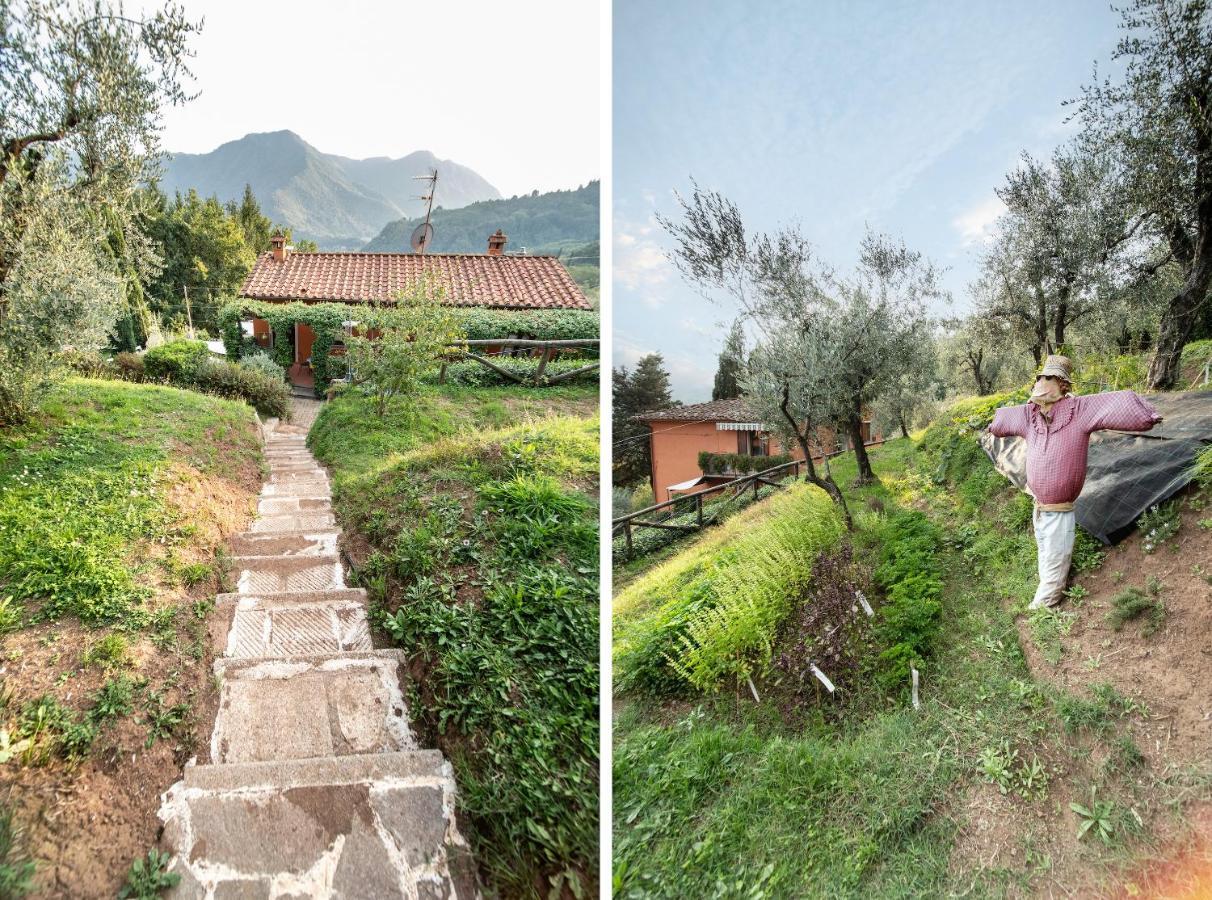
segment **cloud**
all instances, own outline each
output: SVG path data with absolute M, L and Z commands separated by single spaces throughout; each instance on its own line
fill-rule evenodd
M 652 223 L 634 223 L 615 214 L 614 252 L 612 276 L 616 284 L 640 295 L 640 301 L 651 307 L 661 306 L 662 298 L 652 290 L 668 281 L 672 272 L 672 268 L 662 248 L 651 236 L 655 230 Z
M 995 196 L 985 200 L 963 212 L 952 221 L 952 225 L 960 234 L 962 245 L 966 247 L 986 243 L 992 238 L 994 225 L 999 216 L 1006 212 L 1006 207 L 999 197 Z
M 633 368 L 640 358 L 652 352 L 660 352 L 667 372 L 669 372 L 672 394 L 684 402 L 699 402 L 710 398 L 717 360 L 715 351 L 698 353 L 678 350 L 659 349 L 616 328 L 613 338 L 613 363 Z

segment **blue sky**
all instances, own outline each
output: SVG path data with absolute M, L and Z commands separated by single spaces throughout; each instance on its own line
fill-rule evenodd
M 977 253 L 1001 207 L 994 192 L 1024 150 L 1046 156 L 1074 130 L 1061 104 L 1092 79 L 1094 61 L 1105 71 L 1118 36 L 1118 17 L 1104 0 L 985 2 L 709 2 L 615 0 L 613 13 L 614 363 L 631 365 L 646 352 L 661 351 L 672 374 L 675 396 L 689 403 L 709 399 L 717 354 L 735 307 L 699 297 L 664 258 L 665 237 L 652 219 L 654 211 L 675 214 L 674 190 L 688 193 L 691 177 L 737 202 L 751 231 L 798 221 L 823 259 L 843 269 L 852 263 L 865 226 L 895 234 L 945 268 L 957 312 L 967 306 L 966 285 L 975 277 Z

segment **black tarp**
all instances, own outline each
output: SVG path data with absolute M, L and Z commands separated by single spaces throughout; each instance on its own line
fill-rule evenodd
M 1139 515 L 1153 505 L 1166 500 L 1188 483 L 1195 456 L 1212 442 L 1212 390 L 1180 393 L 1150 394 L 1146 398 L 1165 420 L 1148 432 L 1137 434 L 1115 431 L 1096 431 L 1090 438 L 1086 484 L 1075 505 L 1076 523 L 1108 545 L 1124 538 Z M 980 437 L 981 445 L 999 471 L 1025 492 L 1026 478 L 1026 443 L 1021 437 L 997 438 L 985 432 Z

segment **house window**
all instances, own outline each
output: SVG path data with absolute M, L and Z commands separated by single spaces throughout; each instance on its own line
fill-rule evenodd
M 769 438 L 762 433 L 754 431 L 737 431 L 738 443 L 737 454 L 752 456 L 763 456 L 769 454 Z

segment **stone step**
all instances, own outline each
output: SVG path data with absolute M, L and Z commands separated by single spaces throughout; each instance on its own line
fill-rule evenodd
M 237 556 L 314 556 L 318 555 L 335 556 L 338 551 L 339 530 L 329 530 L 303 531 L 288 533 L 244 533 L 232 538 L 232 551 Z
M 294 532 L 329 529 L 335 527 L 335 516 L 330 512 L 305 514 L 264 516 L 253 521 L 251 528 L 252 533 Z
M 313 462 L 286 463 L 282 464 L 272 462 L 269 467 L 270 475 L 286 475 L 303 476 L 314 479 L 323 471 Z
M 326 470 L 318 466 L 310 469 L 286 472 L 270 472 L 267 484 L 271 485 L 288 484 L 304 481 L 322 479 L 327 480 L 328 474 Z
M 356 602 L 364 605 L 367 601 L 366 591 L 361 588 L 344 588 L 340 589 L 305 592 L 270 592 L 253 594 L 223 593 L 216 595 L 216 605 L 234 604 L 239 608 L 268 608 L 280 606 L 300 606 L 310 604 L 333 604 L 338 605 L 349 602 Z
M 237 557 L 233 559 L 233 569 L 238 594 L 276 593 L 298 591 L 321 591 L 345 587 L 343 567 L 336 555 L 318 556 L 253 556 Z
M 315 457 L 309 452 L 305 450 L 269 450 L 264 453 L 264 457 L 272 463 L 299 461 L 315 462 Z
M 281 604 L 270 606 L 237 604 L 230 629 L 224 655 L 229 658 L 257 659 L 340 653 L 347 651 L 368 651 L 373 649 L 365 609 L 359 602 L 329 603 L 310 603 L 292 606 Z
M 398 651 L 381 650 L 257 660 L 220 658 L 215 661 L 215 670 L 221 679 L 219 709 L 211 739 L 211 759 L 217 763 L 248 762 L 323 757 L 417 749 L 409 728 L 400 676 L 404 655 Z
M 314 496 L 278 497 L 259 499 L 257 509 L 258 515 L 278 515 L 292 513 L 307 513 L 331 511 L 331 497 L 324 495 L 318 494 Z
M 471 856 L 453 821 L 454 781 L 438 753 L 422 751 L 299 761 L 186 767 L 184 778 L 165 793 L 159 815 L 165 824 L 163 840 L 174 856 L 171 868 L 182 880 L 167 896 L 175 898 L 301 898 L 324 897 L 343 900 L 471 898 L 477 895 Z
M 327 478 L 316 478 L 305 479 L 301 478 L 279 483 L 265 483 L 258 498 L 263 499 L 282 497 L 312 497 L 316 496 L 331 497 L 331 487 Z

